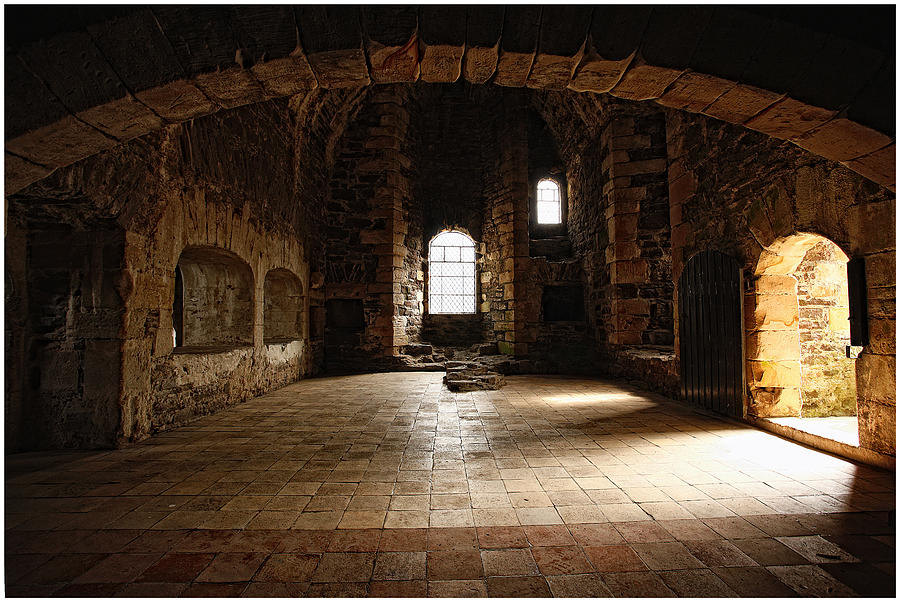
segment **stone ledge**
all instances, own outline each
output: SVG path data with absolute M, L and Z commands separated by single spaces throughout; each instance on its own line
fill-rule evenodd
M 831 454 L 862 463 L 894 471 L 896 470 L 896 458 L 876 451 L 854 446 L 809 433 L 784 425 L 778 424 L 764 418 L 759 418 L 751 416 L 746 416 L 745 421 L 753 426 L 785 438 Z

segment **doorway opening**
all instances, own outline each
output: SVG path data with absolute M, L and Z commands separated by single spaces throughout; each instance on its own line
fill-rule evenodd
M 748 364 L 750 376 L 750 405 L 748 413 L 794 429 L 858 447 L 857 403 L 855 359 L 861 349 L 850 345 L 849 288 L 847 274 L 848 257 L 837 244 L 819 235 L 803 233 L 784 238 L 764 252 L 757 265 L 755 290 L 749 300 L 752 307 L 748 329 Z

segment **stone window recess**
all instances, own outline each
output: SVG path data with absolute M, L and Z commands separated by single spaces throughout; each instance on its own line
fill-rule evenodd
M 456 231 L 447 231 L 439 234 L 433 238 L 429 246 L 428 268 L 429 272 L 428 287 L 429 313 L 436 314 L 468 314 L 475 313 L 476 303 L 476 262 L 474 241 L 464 233 Z
M 567 285 L 565 286 L 545 286 L 542 293 L 542 316 L 544 322 L 585 322 L 583 286 L 577 285 Z
M 264 284 L 264 323 L 263 327 L 265 343 L 282 343 L 300 339 L 304 336 L 304 302 L 303 287 L 299 278 L 287 269 L 274 269 L 267 273 Z
M 536 198 L 537 206 L 537 224 L 560 224 L 562 221 L 562 207 L 560 189 L 559 184 L 552 179 L 546 178 L 538 181 Z
M 326 323 L 326 339 L 328 345 L 360 345 L 361 335 L 366 329 L 365 313 L 362 299 L 343 299 L 337 298 L 327 300 L 325 305 Z
M 253 344 L 253 275 L 249 265 L 233 253 L 214 247 L 190 247 L 182 253 L 176 268 L 176 282 L 173 306 L 173 322 L 176 348 L 184 350 L 194 347 L 211 347 L 230 348 Z

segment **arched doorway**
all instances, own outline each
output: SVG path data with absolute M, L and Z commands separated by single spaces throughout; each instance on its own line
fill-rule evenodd
M 857 445 L 855 356 L 858 350 L 851 346 L 849 312 L 848 257 L 839 246 L 827 238 L 812 233 L 799 233 L 779 240 L 762 253 L 756 271 L 755 290 L 748 299 L 748 369 L 750 396 L 748 413 L 808 432 Z

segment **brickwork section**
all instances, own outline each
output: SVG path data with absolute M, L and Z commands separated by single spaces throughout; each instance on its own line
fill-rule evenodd
M 847 356 L 846 348 L 850 343 L 849 308 L 846 255 L 832 243 L 823 240 L 809 249 L 795 272 L 798 283 L 797 291 L 799 308 L 799 331 L 802 373 L 801 388 L 801 417 L 832 416 L 856 416 L 855 361 Z

